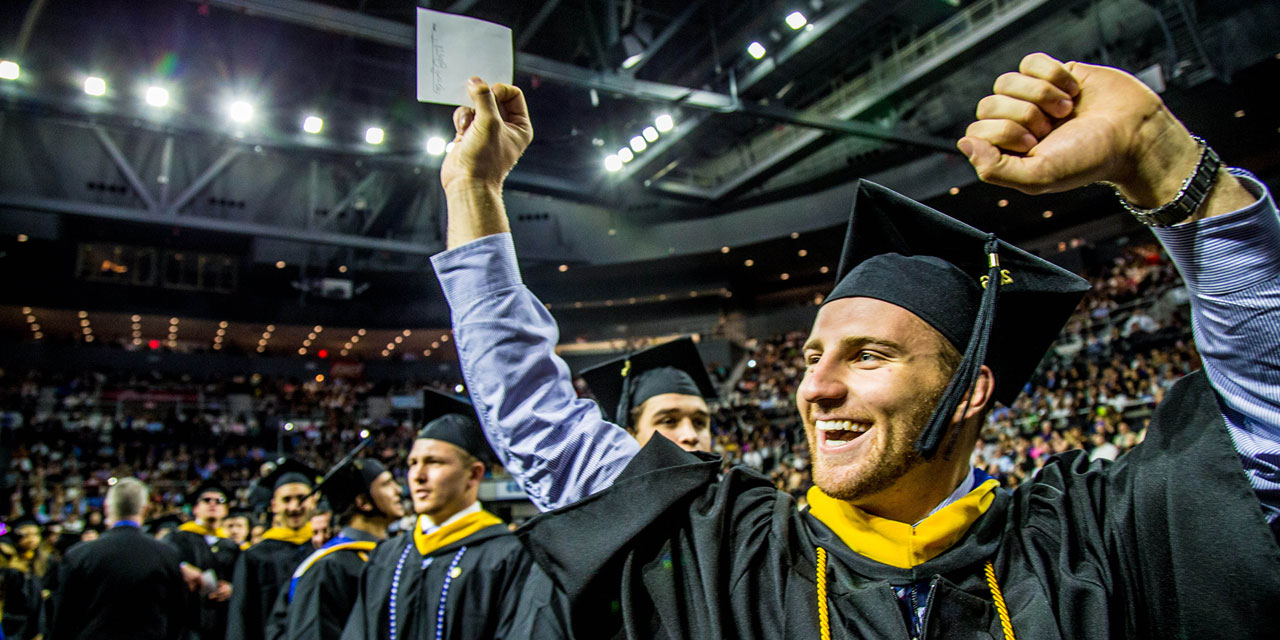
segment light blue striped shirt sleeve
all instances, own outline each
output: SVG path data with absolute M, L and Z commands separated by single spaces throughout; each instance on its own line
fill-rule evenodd
M 1245 171 L 1231 170 L 1259 200 L 1247 208 L 1219 216 L 1167 228 L 1153 228 L 1180 271 L 1191 294 L 1192 316 L 1195 339 L 1207 376 L 1220 397 L 1228 430 L 1269 522 L 1280 522 L 1280 221 L 1274 201 L 1265 186 Z
M 517 479 L 533 503 L 543 511 L 565 506 L 610 486 L 639 450 L 637 442 L 625 430 L 605 420 L 596 402 L 578 398 L 567 365 L 554 351 L 558 338 L 558 327 L 545 307 L 522 282 L 510 233 L 484 237 L 431 258 L 451 310 L 455 342 L 465 380 L 486 435 L 507 470 Z

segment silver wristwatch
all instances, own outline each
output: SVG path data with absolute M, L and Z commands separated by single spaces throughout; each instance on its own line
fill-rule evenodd
M 1145 225 L 1153 227 L 1168 227 L 1185 221 L 1202 205 L 1215 184 L 1222 164 L 1218 155 L 1208 145 L 1206 141 L 1197 136 L 1191 136 L 1201 147 L 1201 155 L 1193 173 L 1184 180 L 1179 191 L 1172 201 L 1159 207 L 1146 209 L 1136 207 L 1116 191 L 1121 203 L 1128 212 Z

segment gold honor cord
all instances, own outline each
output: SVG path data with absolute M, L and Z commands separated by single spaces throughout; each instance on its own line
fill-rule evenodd
M 821 547 L 816 547 L 817 565 L 816 575 L 820 640 L 830 640 L 831 636 L 826 583 L 826 550 Z M 1003 633 L 1005 640 L 1016 640 L 1006 604 L 996 578 L 993 564 L 991 560 L 987 560 L 985 564 L 985 574 L 989 589 L 999 616 Z

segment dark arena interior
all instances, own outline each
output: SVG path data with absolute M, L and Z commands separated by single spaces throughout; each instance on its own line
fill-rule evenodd
M 0 14 L 0 638 L 574 638 L 1113 637 L 1198 637 L 1195 624 L 1219 625 L 1223 637 L 1265 637 L 1280 593 L 1280 354 L 1277 286 L 1255 292 L 1243 320 L 1197 315 L 1221 298 L 1179 255 L 1207 255 L 1133 215 L 1101 179 L 1135 177 L 1161 150 L 1126 147 L 1081 188 L 1010 188 L 983 172 L 967 145 L 983 105 L 1012 104 L 1012 79 L 1030 53 L 1115 68 L 1234 168 L 1255 198 L 1280 180 L 1280 120 L 1268 87 L 1280 83 L 1280 4 L 1263 0 L 900 0 L 5 0 Z M 835 314 L 851 208 L 868 180 L 989 234 L 1090 285 L 1060 321 L 1038 300 L 1014 322 L 1018 272 L 992 297 L 991 345 L 1026 339 L 1022 357 L 1044 355 L 1016 396 L 994 398 L 937 451 L 907 451 L 930 412 L 912 422 L 868 381 L 912 360 L 890 354 L 877 375 L 860 359 L 837 365 L 819 312 Z M 419 9 L 472 17 L 511 28 L 514 87 L 487 87 L 502 109 L 457 134 L 454 106 L 417 101 Z M 1227 427 L 1214 426 L 1260 535 L 1203 549 L 1181 522 L 1213 518 L 1173 497 L 1153 515 L 1148 477 L 1164 478 L 1159 494 L 1218 500 L 1213 482 L 1166 471 L 1200 464 L 1144 453 L 1197 448 L 1151 426 L 1167 396 L 1180 407 L 1204 367 Z M 471 137 L 510 126 L 520 100 L 537 134 L 494 192 L 516 252 L 473 252 L 473 266 L 443 265 L 471 237 L 458 230 L 482 217 L 441 181 L 480 183 Z M 1128 133 L 1085 114 L 1133 106 L 1075 71 L 1067 116 L 1034 110 L 1033 149 L 992 149 L 1017 163 L 1071 135 L 1126 142 Z M 1187 544 L 1219 559 L 1214 572 L 1254 566 L 1265 586 L 1198 585 L 1234 597 L 1194 624 L 1180 581 L 1198 581 Z M 985 305 L 951 349 L 970 392 L 1004 372 L 985 349 Z M 944 545 L 895 554 L 891 524 L 923 540 L 938 524 L 931 514 L 959 496 L 983 505 Z M 1274 204 L 1269 242 L 1252 229 L 1229 235 L 1233 279 L 1280 269 Z M 743 532 L 751 491 L 770 493 L 774 537 L 786 522 L 805 531 L 768 545 Z M 1041 595 L 1016 576 L 1067 571 L 1106 594 Z M 833 489 L 880 457 L 914 469 L 845 495 Z M 997 509 L 1005 532 L 972 572 L 956 559 L 968 537 L 993 528 Z M 1168 170 L 1179 201 L 1192 197 L 1201 159 Z M 646 428 L 657 397 L 703 403 Z M 1187 225 L 1204 224 L 1233 174 L 1224 170 Z M 922 222 L 902 235 L 953 251 L 952 240 Z M 1170 550 L 1167 565 L 1129 547 L 1133 537 Z M 921 326 L 936 336 L 929 313 L 881 296 Z M 673 489 L 701 463 L 709 475 L 698 488 Z M 1062 328 L 1044 343 L 1027 337 L 1042 320 Z M 901 495 L 943 483 L 919 508 Z M 898 396 L 919 404 L 930 392 L 922 382 Z M 792 573 L 768 574 L 773 558 L 790 557 Z M 883 603 L 857 594 L 885 582 Z M 1051 544 L 1025 533 L 1062 527 Z M 969 599 L 936 608 L 950 589 Z

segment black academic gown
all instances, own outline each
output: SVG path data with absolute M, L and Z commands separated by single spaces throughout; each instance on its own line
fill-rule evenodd
M 283 599 L 284 623 L 281 636 L 286 640 L 338 640 L 357 600 L 361 573 L 371 552 L 358 549 L 343 549 L 326 553 L 309 566 L 296 580 L 291 600 Z M 347 541 L 378 542 L 378 538 L 366 532 L 348 527 L 341 530 L 340 537 Z M 277 598 L 277 607 L 282 606 L 282 600 Z M 324 548 L 312 555 L 324 553 Z M 278 611 L 273 617 L 280 617 Z
M 444 583 L 451 564 L 458 557 L 456 576 L 452 579 L 443 610 L 443 638 L 454 640 L 523 640 L 531 635 L 517 629 L 517 608 L 521 598 L 521 589 L 533 561 L 504 523 L 485 528 L 461 540 L 435 550 L 424 558 L 414 546 L 412 533 L 406 533 L 379 544 L 367 562 L 360 579 L 357 601 L 342 635 L 342 640 L 372 640 L 389 638 L 389 602 L 393 579 L 401 557 L 405 556 L 399 584 L 397 603 L 397 639 L 435 639 Z
M 286 588 L 296 566 L 316 549 L 309 541 L 297 544 L 279 540 L 266 539 L 241 552 L 236 563 L 232 585 L 233 590 L 228 613 L 226 640 L 264 640 L 269 618 L 281 589 Z
M 578 638 L 819 639 L 816 547 L 828 550 L 827 588 L 832 638 L 908 638 L 905 613 L 891 588 L 927 581 L 932 584 L 923 632 L 925 638 L 1004 638 L 983 566 L 990 558 L 1018 640 L 1100 638 L 1273 638 L 1280 627 L 1280 550 L 1231 443 L 1216 398 L 1201 372 L 1179 381 L 1158 410 L 1144 443 L 1116 462 L 1089 462 L 1080 450 L 1054 457 L 1034 480 L 1009 495 L 1003 492 L 950 550 L 912 569 L 897 569 L 853 553 L 836 535 L 757 474 L 737 467 L 718 480 L 718 462 L 682 451 L 662 438 L 653 438 L 610 489 L 535 519 L 518 532 L 564 597 Z
M 177 550 L 180 562 L 185 562 L 202 570 L 214 570 L 217 580 L 231 582 L 236 562 L 240 552 L 239 546 L 232 540 L 218 537 L 211 545 L 203 535 L 187 531 L 175 530 L 166 537 L 165 542 Z M 225 636 L 229 601 L 220 602 L 196 595 L 192 600 L 193 611 L 190 619 L 198 622 L 192 632 L 193 636 L 205 640 L 222 640 Z

